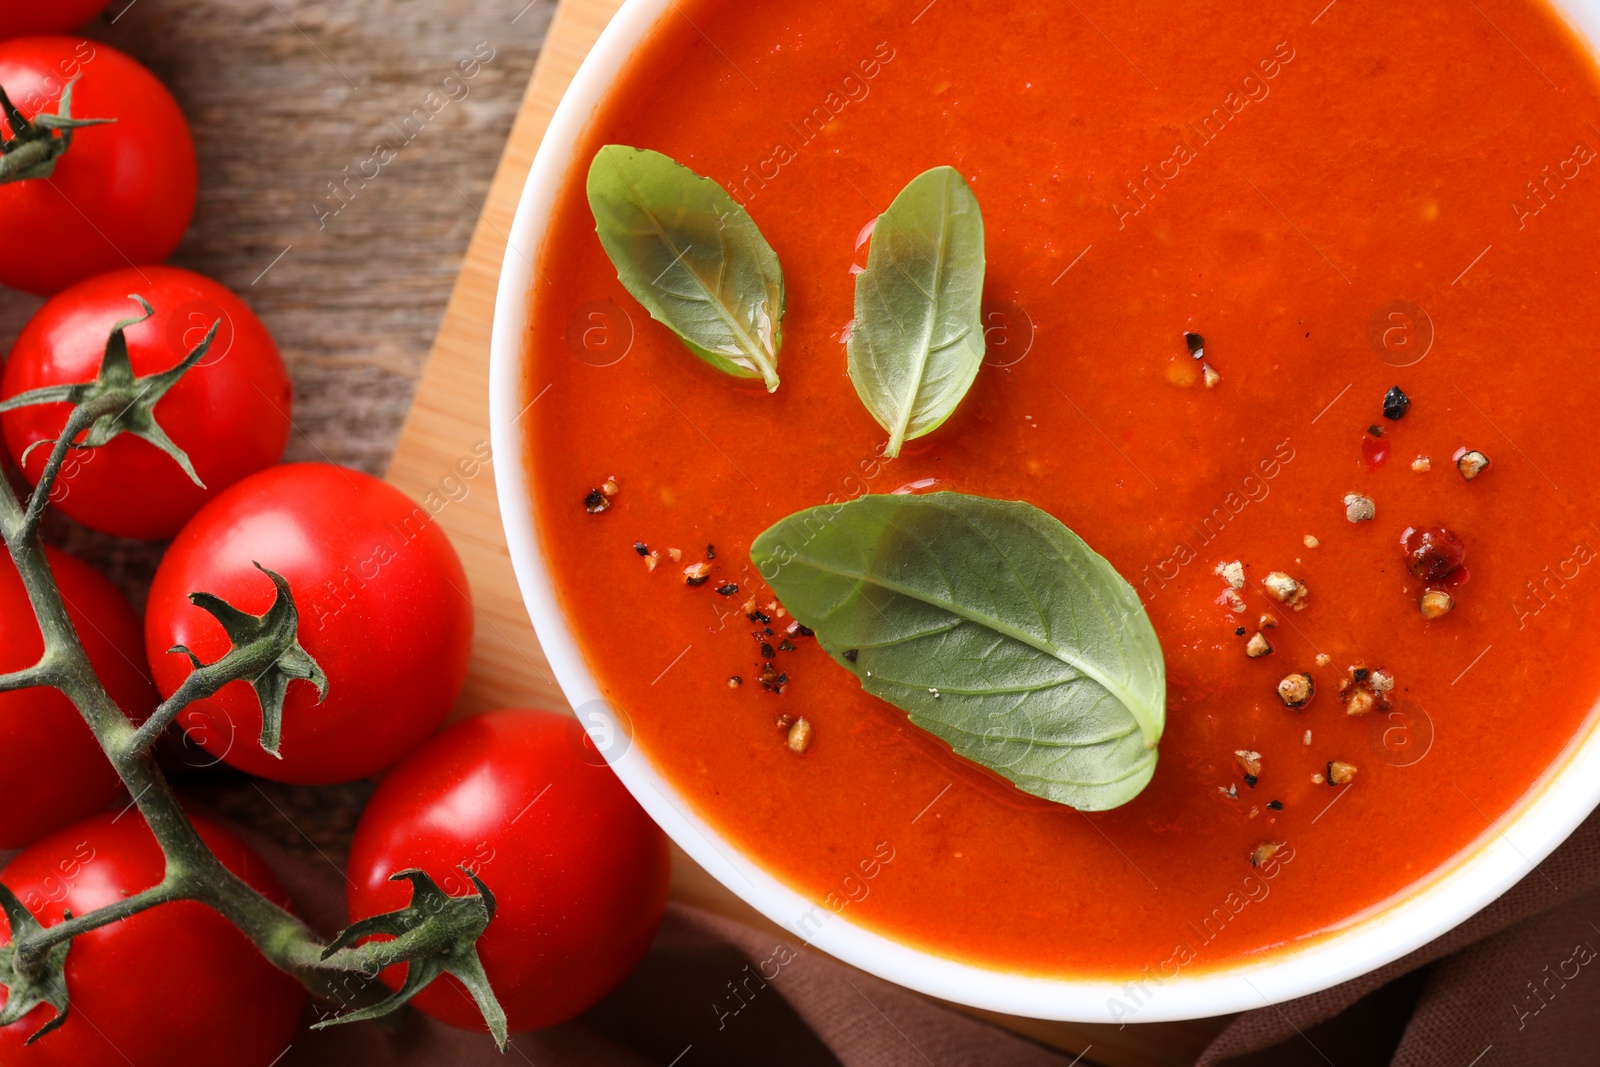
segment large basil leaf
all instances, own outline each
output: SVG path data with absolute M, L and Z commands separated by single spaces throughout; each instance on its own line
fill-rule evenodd
M 918 176 L 906 186 L 877 221 L 872 233 L 867 268 L 856 277 L 855 318 L 848 346 L 849 374 L 864 405 L 891 435 L 884 455 L 896 457 L 903 442 L 931 432 L 949 417 L 969 389 L 983 361 L 985 346 L 980 314 L 985 263 L 983 222 L 978 202 L 964 179 L 955 169 L 941 165 Z
M 752 547 L 752 558 L 792 616 L 813 629 L 825 650 L 858 677 L 865 689 L 908 712 L 912 722 L 944 739 L 954 751 L 1008 778 L 1024 791 L 1083 810 L 1106 810 L 1132 800 L 1152 778 L 1165 719 L 1166 686 L 1163 656 L 1157 636 L 1131 585 L 1061 522 L 1029 504 L 944 492 L 927 495 L 878 495 L 797 512 L 762 533 Z
M 587 176 L 587 193 L 599 238 L 617 270 L 620 281 L 656 320 L 671 328 L 692 352 L 718 369 L 737 377 L 763 379 L 769 392 L 778 389 L 777 361 L 785 296 L 779 259 L 750 217 L 717 182 L 699 175 L 659 152 L 609 144 L 596 154 Z

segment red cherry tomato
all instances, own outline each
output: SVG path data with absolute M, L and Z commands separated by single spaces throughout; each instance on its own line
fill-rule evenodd
M 475 871 L 496 897 L 498 910 L 477 946 L 485 971 L 514 1031 L 546 1027 L 580 1014 L 620 983 L 646 952 L 663 914 L 671 870 L 667 840 L 596 753 L 571 717 L 542 711 L 497 711 L 464 721 L 433 739 L 394 769 L 380 784 L 359 821 L 348 866 L 348 897 L 352 921 L 408 905 L 410 885 L 387 880 L 396 871 L 421 867 L 451 896 L 474 891 L 457 867 Z M 464 1029 L 484 1029 L 483 1020 L 462 986 L 447 974 L 425 989 L 411 1003 L 428 1015 Z M 403 965 L 385 972 L 382 979 L 397 988 L 406 974 Z
M 179 902 L 162 905 L 73 938 L 65 967 L 71 1009 L 64 1025 L 24 1049 L 24 1041 L 54 1015 L 45 1005 L 0 1031 L 0 1063 L 8 1067 L 123 1067 L 130 1063 L 192 1067 L 269 1067 L 294 1039 L 306 996 L 299 982 L 274 968 L 236 928 L 201 903 Z M 104 814 L 62 830 L 20 853 L 0 875 L 26 908 L 47 928 L 61 922 L 66 910 L 77 916 L 158 884 L 164 874 L 164 855 L 140 815 Z M 288 896 L 263 861 L 223 828 L 195 817 L 198 832 L 226 866 L 274 902 L 287 907 Z M 0 945 L 10 942 L 10 924 L 0 915 Z
M 210 592 L 248 614 L 264 615 L 276 596 L 273 583 L 253 565 L 257 562 L 287 578 L 299 613 L 298 641 L 327 675 L 328 698 L 318 706 L 316 688 L 303 680 L 290 683 L 283 718 L 281 760 L 260 748 L 261 710 L 255 691 L 241 680 L 188 707 L 179 720 L 194 741 L 232 765 L 256 775 L 284 782 L 323 784 L 363 778 L 396 762 L 437 728 L 464 684 L 474 619 L 465 574 L 450 541 L 429 514 L 393 487 L 365 473 L 325 464 L 295 464 L 268 469 L 239 482 L 202 509 L 173 542 L 155 577 L 146 608 L 146 649 L 157 685 L 169 697 L 193 669 L 187 657 L 167 651 L 184 644 L 209 665 L 232 647 L 217 619 L 188 601 L 190 592 Z
M 118 791 L 120 781 L 76 708 L 60 692 L 42 687 L 0 694 L 0 849 L 18 848 L 103 807 Z M 130 718 L 142 721 L 156 706 L 156 694 L 145 672 L 139 618 L 112 584 L 81 561 L 48 547 L 45 555 L 91 663 L 108 692 Z M 32 666 L 43 652 L 43 641 L 21 579 L 8 554 L 0 550 L 0 673 Z
M 206 488 L 195 485 L 175 460 L 146 441 L 125 432 L 103 447 L 71 454 L 52 492 L 52 504 L 84 525 L 113 535 L 145 539 L 170 538 L 209 499 L 238 480 L 278 461 L 289 436 L 292 385 L 273 339 L 256 315 L 225 287 L 198 274 L 176 268 L 153 266 L 115 271 L 75 284 L 49 300 L 29 321 L 14 346 L 0 382 L 0 399 L 46 386 L 95 380 L 113 325 L 143 313 L 129 294 L 139 294 L 154 307 L 154 315 L 124 331 L 134 374 L 145 377 L 179 364 L 215 322 L 220 324 L 206 355 L 153 407 L 156 420 L 188 457 Z M 47 461 L 49 446 L 33 444 L 58 438 L 70 413 L 70 404 L 54 403 L 0 412 L 0 423 L 11 455 L 35 485 Z
M 113 118 L 115 123 L 78 128 L 50 177 L 29 178 L 0 185 L 0 230 L 8 234 L 8 249 L 27 253 L 0 255 L 0 284 L 45 296 L 87 277 L 128 266 L 158 263 L 171 254 L 187 227 L 193 211 L 197 186 L 196 157 L 187 125 L 174 99 L 153 75 L 136 61 L 103 43 L 71 36 L 21 38 L 0 42 L 0 85 L 26 118 L 56 113 L 63 90 L 75 79 L 70 110 L 74 118 Z M 11 136 L 10 123 L 0 118 L 0 126 Z
M 0 33 L 9 38 L 45 34 L 63 33 L 81 27 L 107 6 L 107 0 L 0 0 Z

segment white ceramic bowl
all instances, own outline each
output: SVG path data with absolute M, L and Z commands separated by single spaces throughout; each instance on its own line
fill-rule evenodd
M 1571 745 L 1515 810 L 1460 854 L 1452 864 L 1413 886 L 1404 899 L 1354 919 L 1338 932 L 1248 963 L 1146 985 L 1147 994 L 1132 999 L 1123 987 L 1106 982 L 1038 978 L 985 969 L 902 945 L 833 914 L 775 879 L 698 818 L 642 752 L 625 742 L 625 723 L 614 722 L 557 601 L 531 508 L 523 429 L 516 421 L 531 398 L 526 370 L 533 272 L 564 177 L 575 166 L 574 149 L 617 74 L 671 6 L 670 0 L 626 0 L 576 75 L 549 126 L 520 199 L 499 282 L 492 341 L 490 402 L 495 476 L 510 553 L 527 608 L 560 685 L 632 794 L 680 847 L 731 891 L 806 942 L 879 977 L 949 1001 L 1022 1016 L 1084 1022 L 1128 1021 L 1151 1022 L 1215 1016 L 1303 996 L 1370 972 L 1444 934 L 1498 897 L 1558 846 L 1600 802 L 1600 732 L 1590 730 Z M 1600 42 L 1600 0 L 1567 0 L 1557 6 L 1588 42 Z

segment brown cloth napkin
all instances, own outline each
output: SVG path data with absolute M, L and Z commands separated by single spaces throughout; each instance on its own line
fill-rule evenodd
M 797 957 L 764 984 L 756 968 L 779 947 L 774 935 L 674 904 L 648 957 L 623 986 L 581 1018 L 543 1032 L 516 1035 L 503 1058 L 485 1035 L 460 1032 L 411 1012 L 396 1026 L 361 1024 L 299 1034 L 279 1067 L 483 1067 L 527 1063 L 548 1067 L 693 1067 L 751 1064 L 774 1067 L 888 1067 L 892 1065 L 1060 1067 L 1091 1062 L 1056 1053 L 788 943 Z M 1296 1001 L 1247 1013 L 1235 1020 L 1199 1059 L 1203 1067 L 1394 1064 L 1398 1067 L 1494 1067 L 1600 1063 L 1600 815 L 1588 819 L 1565 845 L 1496 902 L 1450 934 L 1363 978 Z M 325 859 L 281 848 L 241 830 L 277 870 L 308 921 L 330 932 L 344 921 L 343 873 Z
M 1387 1062 L 1400 1067 L 1500 1067 L 1515 1065 L 1600 1064 L 1600 816 L 1592 814 L 1561 847 L 1500 898 L 1452 932 L 1363 978 L 1275 1007 L 1250 1012 L 1237 1019 L 1201 1057 L 1200 1065 L 1338 1065 L 1364 1061 L 1339 1058 L 1350 1036 L 1345 1016 L 1365 998 L 1370 1002 L 1396 986 L 1412 988 L 1415 1002 L 1402 1017 L 1398 1043 Z

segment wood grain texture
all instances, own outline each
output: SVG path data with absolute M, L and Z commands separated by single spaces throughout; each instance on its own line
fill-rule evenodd
M 443 481 L 461 474 L 460 462 L 488 437 L 488 374 L 490 337 L 498 277 L 517 201 L 543 132 L 565 88 L 615 6 L 602 2 L 560 5 L 481 213 L 418 391 L 389 467 L 388 480 L 419 499 L 441 490 Z M 493 707 L 531 703 L 565 709 L 566 703 L 538 646 L 519 594 L 499 520 L 499 501 L 487 471 L 455 494 L 437 514 L 461 554 L 472 584 L 479 625 L 468 681 L 456 713 L 469 714 Z
M 438 490 L 463 456 L 488 435 L 488 369 L 490 336 L 497 280 L 516 204 L 539 141 L 565 87 L 621 0 L 562 0 L 508 142 L 388 472 L 389 480 L 417 497 Z M 468 686 L 456 713 L 468 714 L 494 706 L 529 703 L 566 707 L 549 673 L 518 594 L 498 518 L 498 502 L 488 477 L 479 477 L 464 495 L 441 508 L 439 517 L 460 550 L 470 578 L 479 615 L 479 632 Z M 1046 1044 L 1085 1056 L 1083 1062 L 1119 1067 L 1190 1064 L 1227 1020 L 1125 1027 L 1060 1024 L 973 1012 Z M 674 898 L 758 926 L 772 926 L 675 848 L 673 890 Z

